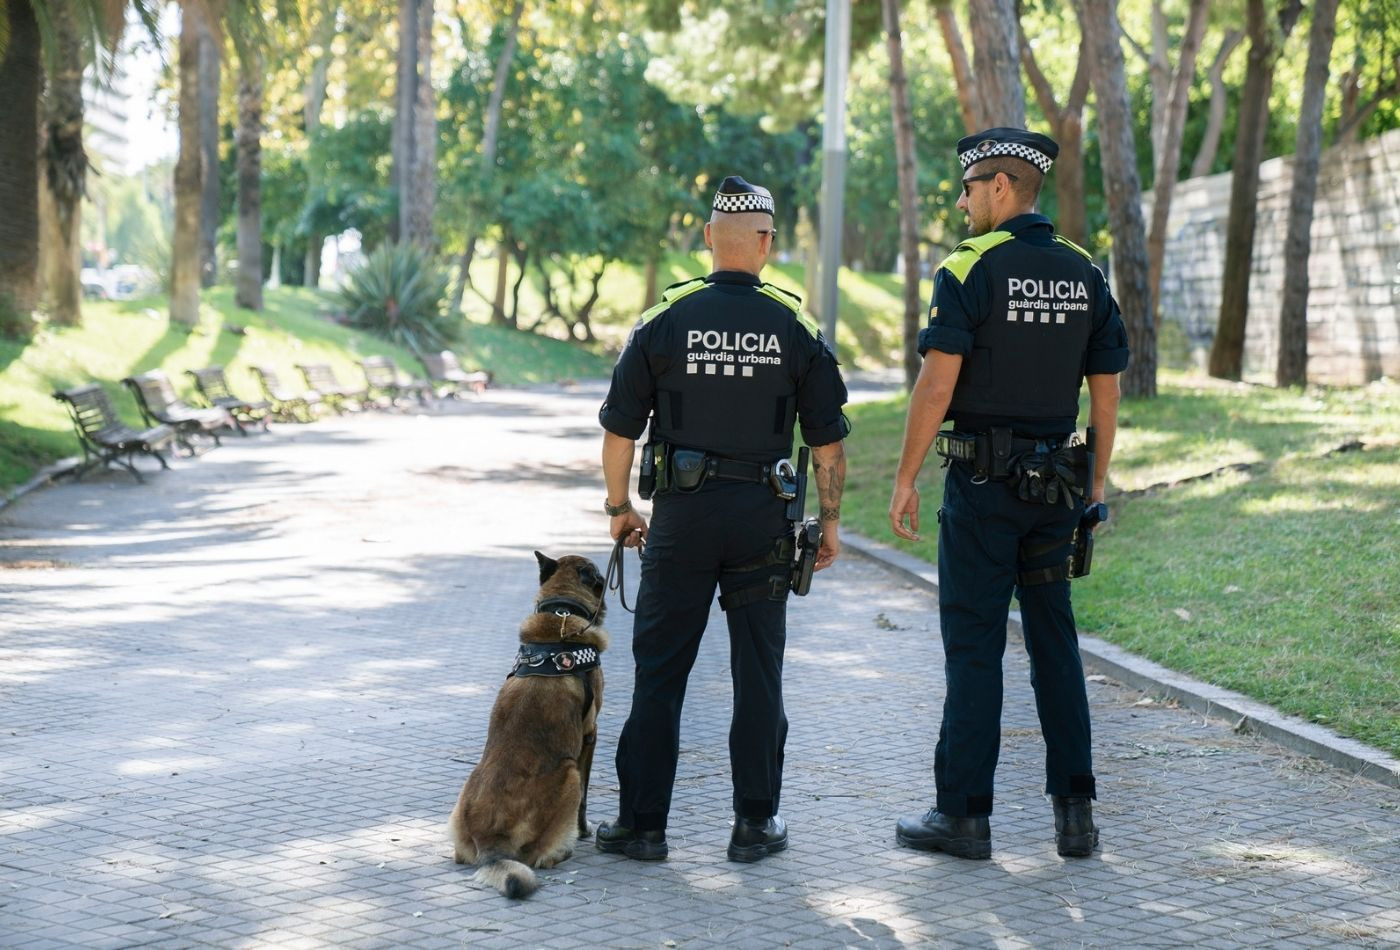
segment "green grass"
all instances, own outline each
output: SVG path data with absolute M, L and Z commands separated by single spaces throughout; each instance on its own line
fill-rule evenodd
M 271 366 L 292 387 L 301 382 L 296 363 L 325 362 L 346 383 L 363 379 L 356 360 L 372 354 L 390 355 L 403 370 L 421 376 L 422 370 L 410 352 L 328 319 L 336 308 L 328 295 L 295 287 L 267 291 L 265 310 L 258 314 L 233 306 L 231 288 L 218 287 L 204 293 L 200 323 L 192 330 L 169 324 L 165 299 L 85 304 L 81 327 L 43 329 L 27 344 L 0 338 L 0 489 L 13 488 L 46 463 L 80 451 L 66 411 L 51 395 L 54 390 L 99 380 L 109 389 L 119 413 L 133 426 L 140 421 L 134 402 L 118 382 L 125 376 L 163 368 L 182 395 L 193 395 L 184 370 L 211 365 L 225 365 L 233 391 L 252 397 L 259 391 L 249 365 Z M 584 348 L 499 328 L 469 324 L 457 349 L 467 368 L 490 367 L 498 383 L 509 384 L 606 375 L 611 361 Z
M 1400 756 L 1400 607 L 1393 592 L 1400 573 L 1400 388 L 1384 384 L 1349 390 L 1278 390 L 1226 384 L 1164 371 L 1159 399 L 1124 401 L 1110 480 L 1111 522 L 1097 532 L 1093 574 L 1073 586 L 1079 627 L 1164 665 L 1245 694 Z M 936 513 L 941 500 L 942 470 L 933 456 L 921 476 L 923 541 L 912 544 L 893 539 L 886 514 L 907 403 L 904 398 L 853 407 L 844 520 L 854 530 L 936 562 Z M 1351 440 L 1368 443 L 1366 451 L 1326 452 Z M 1185 481 L 1239 462 L 1251 468 Z
M 897 275 L 858 272 L 843 268 L 839 277 L 837 342 L 843 364 L 863 368 L 879 368 L 898 364 L 902 345 L 902 281 Z M 600 285 L 600 298 L 593 315 L 595 333 L 608 350 L 619 350 L 639 314 L 655 301 L 645 301 L 645 278 L 642 266 L 616 262 L 609 266 Z M 658 292 L 671 284 L 710 272 L 708 252 L 668 255 L 658 264 Z M 799 263 L 772 263 L 763 271 L 763 279 L 805 298 L 803 268 Z M 544 308 L 538 275 L 532 270 L 521 287 L 520 311 L 531 319 Z M 474 285 L 482 294 L 491 295 L 495 286 L 497 261 L 478 254 L 471 269 Z M 486 323 L 491 309 L 481 297 L 468 290 L 462 308 L 474 322 Z M 557 320 L 541 329 L 546 333 L 562 337 L 563 325 Z M 931 297 L 932 283 L 926 280 L 921 290 L 921 300 Z M 509 272 L 512 283 L 518 275 L 513 263 Z M 481 254 L 494 253 L 485 244 Z

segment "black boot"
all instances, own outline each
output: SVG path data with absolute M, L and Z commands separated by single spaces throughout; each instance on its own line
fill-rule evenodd
M 944 815 L 935 808 L 920 816 L 907 816 L 899 819 L 897 826 L 897 840 L 903 846 L 926 851 L 940 851 L 959 857 L 973 859 L 987 859 L 991 855 L 989 818 L 985 816 L 959 817 Z
M 1060 856 L 1088 857 L 1099 844 L 1099 836 L 1093 820 L 1091 799 L 1084 797 L 1052 796 L 1055 826 L 1057 851 Z
M 749 863 L 758 861 L 767 856 L 784 850 L 788 843 L 788 835 L 785 823 L 782 818 L 776 815 L 766 819 L 748 819 L 736 815 L 728 851 L 728 860 Z
M 644 861 L 658 861 L 667 858 L 668 848 L 664 831 L 640 831 L 625 827 L 615 821 L 599 823 L 595 835 L 596 848 L 606 853 L 621 854 L 633 859 Z

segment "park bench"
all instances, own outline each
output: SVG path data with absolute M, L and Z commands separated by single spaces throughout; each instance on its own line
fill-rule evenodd
M 449 350 L 443 350 L 439 353 L 423 355 L 422 359 L 437 396 L 457 397 L 464 391 L 469 390 L 478 394 L 482 392 L 492 380 L 492 374 L 486 371 L 467 372 L 461 366 L 455 354 Z
M 195 451 L 191 436 L 207 435 L 213 439 L 216 446 L 220 444 L 218 429 L 237 427 L 228 411 L 218 408 L 197 408 L 189 405 L 177 397 L 168 378 L 162 371 L 154 370 L 147 373 L 125 378 L 121 381 L 131 392 L 147 424 L 151 426 L 166 424 L 174 430 L 176 442 L 193 455 Z
M 402 378 L 394 361 L 387 356 L 375 355 L 360 361 L 370 395 L 374 398 L 384 397 L 390 406 L 396 406 L 401 399 L 410 398 L 425 406 L 433 396 L 433 385 L 423 380 Z
M 266 431 L 268 418 L 272 409 L 270 402 L 263 400 L 249 401 L 233 394 L 226 379 L 223 368 L 218 365 L 204 368 L 185 371 L 193 380 L 200 397 L 209 406 L 226 410 L 236 420 L 240 432 L 246 436 L 246 426 L 259 424 Z
M 279 421 L 290 422 L 310 422 L 315 420 L 314 407 L 322 403 L 322 396 L 315 389 L 299 394 L 285 388 L 274 371 L 266 367 L 250 366 L 267 400 L 271 403 L 273 416 Z
M 297 368 L 301 373 L 310 389 L 320 394 L 326 403 L 338 414 L 343 414 L 345 410 L 357 411 L 362 410 L 369 395 L 367 388 L 358 390 L 348 388 L 342 385 L 335 375 L 329 364 L 297 364 Z
M 53 393 L 54 398 L 66 404 L 75 426 L 84 457 L 83 462 L 73 474 L 79 479 L 90 469 L 100 464 L 107 469 L 114 462 L 127 470 L 140 482 L 145 481 L 131 460 L 138 453 L 154 456 L 165 470 L 170 467 L 159 450 L 176 436 L 171 426 L 161 424 L 142 431 L 129 427 L 118 418 L 105 391 L 99 384 L 94 383 Z

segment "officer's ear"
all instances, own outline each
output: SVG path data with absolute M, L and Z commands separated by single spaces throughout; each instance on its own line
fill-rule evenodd
M 703 233 L 704 241 L 707 248 L 713 250 L 713 244 L 711 234 L 711 225 L 708 221 L 704 224 Z

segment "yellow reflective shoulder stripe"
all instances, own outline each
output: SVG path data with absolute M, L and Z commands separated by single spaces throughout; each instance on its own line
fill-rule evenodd
M 813 317 L 801 309 L 802 300 L 799 296 L 767 283 L 763 283 L 757 288 L 759 292 L 779 302 L 792 311 L 799 324 L 815 338 L 819 337 L 820 329 L 818 324 Z
M 1056 234 L 1054 239 L 1058 242 L 1074 250 L 1092 262 L 1092 256 L 1087 250 L 1070 240 L 1060 235 Z
M 1005 231 L 994 231 L 961 242 L 949 256 L 940 264 L 940 269 L 946 270 L 962 284 L 965 280 L 972 267 L 988 250 L 1013 239 L 1013 234 Z
M 702 277 L 693 279 L 672 285 L 663 291 L 661 302 L 646 310 L 641 317 L 641 323 L 647 323 L 664 313 L 672 304 L 686 296 L 702 289 L 707 285 Z

